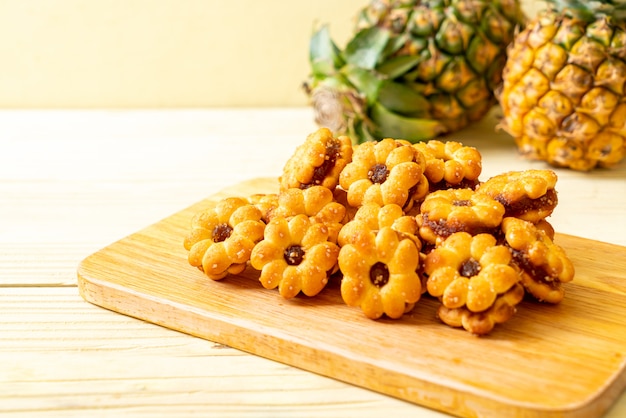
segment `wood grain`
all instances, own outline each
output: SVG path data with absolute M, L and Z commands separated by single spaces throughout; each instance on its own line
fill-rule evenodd
M 250 356 L 241 351 L 116 313 L 85 302 L 80 296 L 75 286 L 55 287 L 24 287 L 0 288 L 0 413 L 1 418 L 26 417 L 46 418 L 127 416 L 140 417 L 193 417 L 242 418 L 246 417 L 323 418 L 334 416 L 378 418 L 381 410 L 392 411 L 399 416 L 444 417 L 406 402 L 349 385 L 257 356 Z
M 465 332 L 444 326 L 435 317 L 436 302 L 427 298 L 420 301 L 412 313 L 398 321 L 366 319 L 359 310 L 343 304 L 337 286 L 330 286 L 315 298 L 299 297 L 289 301 L 281 299 L 276 292 L 263 289 L 258 282 L 258 273 L 250 269 L 239 275 L 215 283 L 188 265 L 182 242 L 192 215 L 224 196 L 274 191 L 275 179 L 259 179 L 239 184 L 106 247 L 83 260 L 78 269 L 78 281 L 81 294 L 86 300 L 109 309 L 356 385 L 459 416 L 523 416 L 598 417 L 612 405 L 626 385 L 626 281 L 626 248 L 563 234 L 557 235 L 557 242 L 564 247 L 574 262 L 577 272 L 576 280 L 566 286 L 566 299 L 556 307 L 525 301 L 514 318 L 486 337 L 477 338 Z

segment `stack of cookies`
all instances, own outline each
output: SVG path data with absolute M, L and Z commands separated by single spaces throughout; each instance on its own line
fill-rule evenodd
M 504 173 L 480 182 L 482 156 L 476 149 L 457 142 L 433 140 L 414 144 L 404 140 L 391 138 L 355 145 L 345 136 L 336 137 L 325 127 L 309 135 L 286 162 L 275 193 L 225 198 L 210 209 L 196 214 L 184 242 L 190 265 L 199 268 L 209 279 L 220 280 L 249 266 L 259 271 L 259 279 L 264 288 L 277 290 L 282 297 L 289 299 L 301 293 L 312 298 L 324 289 L 332 277 L 339 277 L 341 296 L 346 305 L 357 307 L 369 318 L 400 318 L 412 309 L 425 294 L 440 301 L 438 316 L 447 325 L 462 328 L 476 335 L 488 334 L 497 324 L 510 320 L 525 295 L 547 303 L 559 303 L 564 296 L 562 283 L 573 280 L 574 268 L 563 249 L 553 242 L 554 230 L 546 219 L 557 206 L 556 175 L 552 170 L 530 170 Z

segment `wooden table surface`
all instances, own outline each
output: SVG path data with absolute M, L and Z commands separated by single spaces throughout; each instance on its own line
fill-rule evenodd
M 310 108 L 279 109 L 254 109 L 91 111 L 0 111 L 0 416 L 52 417 L 119 416 L 284 417 L 377 417 L 385 415 L 437 418 L 445 415 L 431 410 L 125 316 L 89 304 L 80 297 L 76 284 L 76 266 L 81 260 L 109 244 L 236 183 L 253 178 L 278 176 L 287 158 L 315 127 Z M 583 173 L 557 169 L 559 204 L 550 221 L 558 232 L 626 246 L 626 162 L 614 169 Z M 483 179 L 508 170 L 545 168 L 544 163 L 521 160 L 510 137 L 493 129 L 500 111 L 496 108 L 483 122 L 449 137 L 478 148 L 483 156 Z M 605 416 L 613 418 L 626 416 L 626 393 Z

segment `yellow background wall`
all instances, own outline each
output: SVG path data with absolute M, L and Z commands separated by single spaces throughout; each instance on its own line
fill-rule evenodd
M 308 75 L 308 42 L 313 29 L 326 22 L 335 41 L 342 47 L 352 29 L 354 14 L 369 0 L 24 0 L 0 0 L 0 108 L 98 108 L 264 106 L 297 106 L 307 104 L 301 85 Z M 538 0 L 525 0 L 522 7 L 530 14 L 544 3 Z

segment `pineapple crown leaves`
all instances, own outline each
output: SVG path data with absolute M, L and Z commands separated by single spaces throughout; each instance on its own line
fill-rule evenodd
M 360 31 L 356 35 L 347 45 L 344 52 L 344 55 L 347 62 L 357 67 L 371 70 L 375 69 L 382 56 L 390 38 L 390 34 L 388 30 L 382 29 L 375 26 Z
M 312 71 L 311 85 L 304 84 L 308 93 L 312 97 L 318 123 L 328 127 L 337 133 L 350 135 L 355 143 L 382 138 L 384 136 L 399 137 L 414 141 L 428 140 L 448 131 L 443 124 L 430 118 L 428 114 L 428 101 L 418 90 L 392 80 L 406 73 L 417 65 L 422 58 L 418 56 L 401 56 L 389 58 L 405 41 L 392 36 L 388 29 L 375 26 L 359 30 L 342 51 L 331 39 L 327 26 L 322 26 L 311 38 L 309 52 Z M 343 119 L 332 113 L 328 109 L 343 113 Z M 329 104 L 329 99 L 338 102 Z M 319 93 L 323 88 L 324 94 Z
M 337 68 L 341 67 L 344 63 L 340 50 L 332 40 L 327 26 L 325 25 L 313 34 L 310 40 L 309 49 L 309 58 L 312 70 L 314 76 L 326 76 L 332 74 L 335 70 Z

